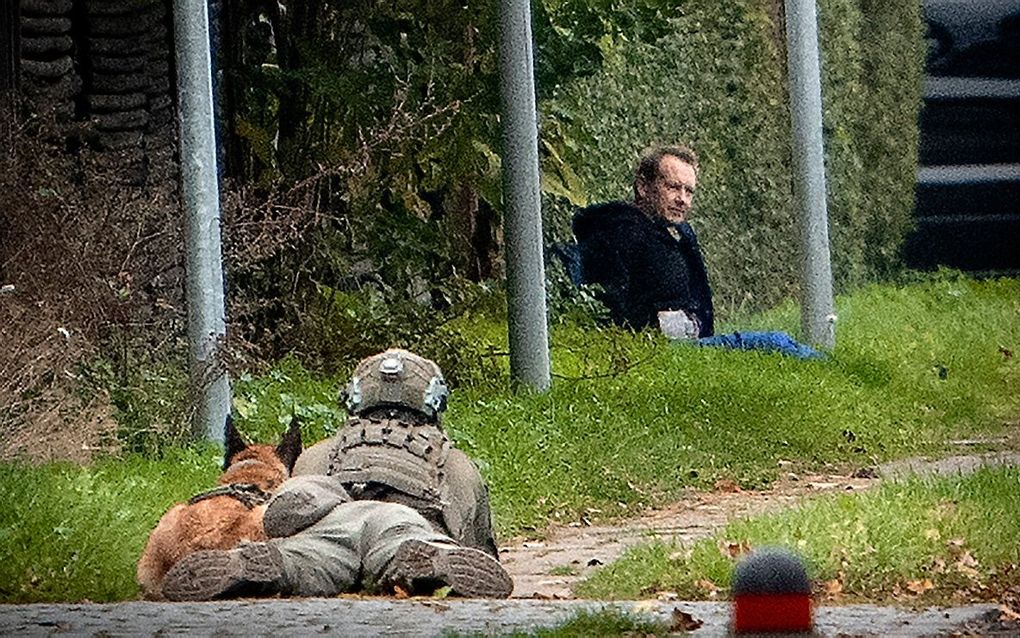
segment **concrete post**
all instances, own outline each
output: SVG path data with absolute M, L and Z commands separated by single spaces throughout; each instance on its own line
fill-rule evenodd
M 196 408 L 193 424 L 196 433 L 204 433 L 209 440 L 223 442 L 225 417 L 229 413 L 231 396 L 228 378 L 218 353 L 226 333 L 223 273 L 221 259 L 220 214 L 212 98 L 208 16 L 206 0 L 174 0 L 174 10 L 180 125 L 181 191 L 186 216 L 188 329 L 191 352 L 191 376 Z
M 503 189 L 506 208 L 505 233 L 506 243 L 508 312 L 511 377 L 515 385 L 525 385 L 543 391 L 550 386 L 550 372 L 539 182 L 537 117 L 534 81 L 530 6 L 528 0 L 500 0 L 500 42 L 501 90 L 503 121 Z
M 813 345 L 829 350 L 835 346 L 835 319 L 833 299 L 830 252 L 828 235 L 822 127 L 822 111 L 816 10 L 814 0 L 786 0 L 787 42 L 793 141 L 793 157 L 796 199 L 801 212 L 802 264 L 801 303 L 803 338 Z

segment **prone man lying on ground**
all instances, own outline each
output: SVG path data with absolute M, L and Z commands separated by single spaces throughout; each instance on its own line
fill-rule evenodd
M 513 589 L 513 581 L 499 563 L 486 487 L 475 465 L 450 442 L 439 421 L 449 393 L 437 364 L 404 350 L 393 349 L 366 359 L 358 365 L 345 393 L 350 418 L 337 435 L 305 450 L 295 465 L 293 477 L 286 481 L 267 505 L 263 521 L 268 542 L 242 544 L 235 549 L 199 551 L 179 561 L 166 575 L 162 593 L 168 600 L 193 600 L 256 595 L 331 596 L 348 592 L 428 594 L 448 585 L 451 594 L 472 597 L 507 598 Z

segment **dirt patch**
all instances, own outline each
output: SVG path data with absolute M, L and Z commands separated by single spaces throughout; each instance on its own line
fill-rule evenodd
M 880 482 L 879 478 L 855 478 L 831 474 L 816 474 L 793 479 L 788 477 L 776 483 L 771 489 L 723 492 L 691 492 L 683 501 L 664 508 L 650 511 L 637 518 L 619 524 L 583 526 L 579 524 L 549 527 L 543 541 L 516 538 L 501 549 L 501 560 L 515 581 L 514 598 L 571 599 L 573 586 L 603 565 L 614 561 L 629 547 L 652 539 L 687 544 L 712 535 L 733 519 L 758 515 L 797 506 L 805 499 L 828 493 L 866 490 Z

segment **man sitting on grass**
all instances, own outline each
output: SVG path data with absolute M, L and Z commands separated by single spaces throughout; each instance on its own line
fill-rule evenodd
M 698 157 L 691 148 L 679 146 L 652 146 L 641 154 L 633 183 L 634 203 L 618 201 L 586 207 L 575 214 L 572 225 L 580 268 L 568 267 L 577 284 L 600 284 L 604 292 L 599 299 L 607 306 L 614 324 L 637 331 L 653 325 L 669 338 L 696 340 L 696 344 L 736 349 L 773 351 L 803 359 L 820 358 L 822 354 L 781 332 L 737 332 L 715 336 L 713 301 L 706 268 L 695 232 L 688 222 L 698 181 Z M 569 253 L 558 247 L 562 256 Z
M 694 151 L 684 146 L 653 146 L 641 155 L 633 183 L 634 203 L 618 201 L 586 207 L 573 216 L 573 229 L 580 255 L 582 283 L 601 284 L 605 292 L 602 300 L 607 306 L 614 323 L 637 330 L 656 325 L 670 336 L 708 337 L 714 335 L 714 316 L 711 291 L 705 266 L 695 232 L 688 222 L 698 180 L 698 159 Z

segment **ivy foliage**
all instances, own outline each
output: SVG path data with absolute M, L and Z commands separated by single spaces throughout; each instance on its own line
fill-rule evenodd
M 655 42 L 631 42 L 617 51 L 600 72 L 565 85 L 544 108 L 546 145 L 557 149 L 555 160 L 570 168 L 573 174 L 556 182 L 560 189 L 547 189 L 546 232 L 550 242 L 569 237 L 569 218 L 579 203 L 629 197 L 632 172 L 642 148 L 654 143 L 688 143 L 699 152 L 702 166 L 694 219 L 706 257 L 718 307 L 724 316 L 769 306 L 796 293 L 799 279 L 799 228 L 793 193 L 790 120 L 784 37 L 779 3 L 750 0 L 721 4 L 699 0 L 688 0 L 679 16 L 669 19 L 670 31 Z M 831 246 L 837 289 L 843 290 L 896 272 L 899 247 L 911 220 L 923 64 L 920 10 L 916 3 L 825 0 L 819 3 L 828 204 Z

